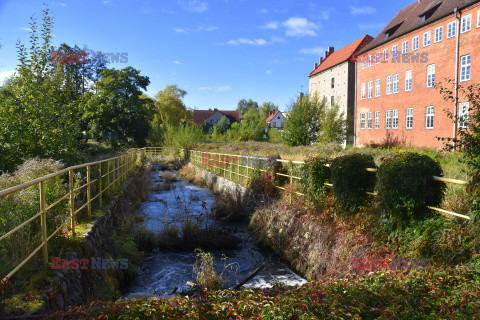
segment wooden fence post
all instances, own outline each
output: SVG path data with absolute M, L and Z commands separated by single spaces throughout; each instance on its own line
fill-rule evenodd
M 47 264 L 48 262 L 48 257 L 47 236 L 46 214 L 46 197 L 45 182 L 46 181 L 42 180 L 39 185 L 40 199 L 41 224 L 42 230 L 42 237 L 43 249 L 42 247 L 43 257 L 44 263 Z
M 91 168 L 89 164 L 87 167 L 87 200 L 88 216 L 90 219 L 91 215 L 91 177 Z
M 101 208 L 102 204 L 102 172 L 102 163 L 99 163 L 99 195 L 99 205 Z M 107 178 L 108 180 L 108 176 L 107 174 Z
M 107 195 L 110 195 L 111 194 L 110 181 L 110 160 L 107 160 Z
M 70 203 L 70 214 L 71 226 L 72 234 L 76 235 L 75 234 L 75 210 L 74 203 L 75 199 L 74 190 L 74 176 L 73 171 L 71 168 L 69 171 L 69 179 Z

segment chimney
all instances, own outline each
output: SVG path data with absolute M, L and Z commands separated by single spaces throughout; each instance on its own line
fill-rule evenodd
M 334 47 L 328 47 L 328 53 L 329 55 L 333 53 L 334 51 Z
M 326 52 L 324 53 L 325 59 L 328 57 L 329 53 L 328 51 L 324 51 Z
M 314 67 L 315 70 L 318 66 L 318 63 L 315 62 Z
M 320 57 L 320 64 L 323 63 L 324 59 L 323 57 Z

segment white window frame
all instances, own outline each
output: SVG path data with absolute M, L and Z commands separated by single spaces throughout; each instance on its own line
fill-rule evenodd
M 452 38 L 456 36 L 456 21 L 453 21 L 447 24 L 447 39 L 448 39 Z
M 365 69 L 366 67 L 366 58 L 363 58 L 362 61 L 362 69 Z
M 368 112 L 367 115 L 367 129 L 372 129 L 372 112 Z
M 375 115 L 374 126 L 375 129 L 380 129 L 380 111 L 375 111 Z
M 388 95 L 392 94 L 392 76 L 387 76 L 386 94 L 387 95 Z
M 413 38 L 412 41 L 412 51 L 415 51 L 419 49 L 419 36 L 417 36 Z
M 402 45 L 402 54 L 404 54 L 408 53 L 408 40 L 407 40 L 403 42 Z
M 364 100 L 365 98 L 366 89 L 366 85 L 367 84 L 363 83 L 361 85 L 361 100 Z
M 399 92 L 399 74 L 394 74 L 393 77 L 393 94 L 395 94 Z
M 368 60 L 368 67 L 371 67 L 372 65 L 372 59 L 373 61 L 372 55 L 369 55 Z
M 413 129 L 413 108 L 407 108 L 406 111 L 406 129 Z
M 387 48 L 383 50 L 383 61 L 388 61 L 388 48 Z
M 365 113 L 360 113 L 360 129 L 363 129 L 361 130 L 365 129 Z
M 461 129 L 468 129 L 469 111 L 469 102 L 461 102 L 463 103 L 459 103 L 458 110 L 458 128 Z
M 379 52 L 377 52 L 375 57 L 376 59 L 375 64 L 379 64 L 381 60 L 381 53 Z
M 463 17 L 462 16 L 461 23 L 461 34 L 468 32 L 471 30 L 472 14 L 470 14 Z M 467 23 L 468 20 L 468 25 Z
M 431 31 L 430 31 L 423 33 L 423 47 L 425 47 L 430 46 L 431 42 Z
M 441 26 L 437 28 L 436 27 L 435 32 L 434 43 L 437 43 L 442 41 L 443 37 L 443 26 Z
M 432 64 L 427 66 L 427 88 L 431 88 L 434 87 L 435 83 L 435 64 Z
M 371 99 L 373 96 L 373 81 L 369 81 L 368 84 L 368 99 Z
M 405 73 L 405 91 L 408 92 L 412 90 L 412 70 L 407 70 Z
M 460 78 L 460 82 L 468 81 L 470 80 L 471 72 L 471 55 L 469 54 L 467 55 L 461 56 L 460 61 L 461 59 Z
M 381 91 L 381 81 L 380 79 L 376 79 L 375 84 L 375 97 L 380 97 Z
M 477 28 L 480 28 L 480 10 L 478 10 L 477 15 Z
M 434 110 L 434 106 L 427 106 L 426 109 L 426 119 L 425 128 L 428 129 L 434 129 L 434 115 L 435 117 Z
M 387 110 L 386 113 L 386 118 L 385 129 L 391 129 L 392 121 L 392 110 Z
M 398 56 L 398 45 L 394 45 L 393 47 L 392 45 L 392 58 L 397 58 Z
M 392 110 L 392 129 L 398 129 L 398 125 L 399 123 L 398 119 L 399 111 L 397 108 L 396 110 Z

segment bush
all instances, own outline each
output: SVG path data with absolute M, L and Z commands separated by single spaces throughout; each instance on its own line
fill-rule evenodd
M 328 187 L 324 184 L 331 178 L 331 168 L 326 166 L 329 162 L 329 160 L 322 157 L 317 156 L 315 157 L 308 157 L 302 169 L 302 176 L 301 185 L 307 201 L 314 205 L 317 207 L 322 204 L 321 203 L 328 191 Z
M 377 172 L 377 177 L 378 181 L 377 186 L 379 203 L 390 224 L 399 227 L 403 227 L 409 225 L 412 220 L 422 220 L 433 213 L 426 206 L 438 206 L 442 201 L 446 186 L 443 182 L 434 181 L 433 176 L 441 176 L 443 172 L 439 163 L 428 156 L 409 152 L 407 153 L 400 153 L 391 158 L 385 160 Z
M 335 158 L 332 163 L 333 186 L 337 202 L 344 210 L 351 212 L 364 204 L 368 196 L 365 192 L 375 187 L 375 174 L 366 171 L 367 168 L 377 168 L 371 155 L 355 153 Z

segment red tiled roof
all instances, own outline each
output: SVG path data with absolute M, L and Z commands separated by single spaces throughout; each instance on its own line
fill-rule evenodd
M 361 51 L 365 52 L 391 41 L 396 38 L 429 24 L 447 15 L 452 14 L 455 8 L 463 8 L 479 1 L 480 0 L 418 0 L 412 4 L 400 10 L 393 20 L 385 27 L 381 33 Z M 426 15 L 426 20 L 424 21 L 420 20 L 422 15 Z M 387 39 L 386 35 L 387 31 L 391 33 Z
M 266 122 L 268 122 L 272 121 L 279 112 L 280 111 L 275 111 L 274 113 L 270 114 L 270 115 L 266 120 Z
M 313 71 L 309 74 L 309 78 L 310 77 L 321 72 L 337 65 L 346 61 L 350 59 L 365 46 L 374 39 L 370 35 L 366 35 L 361 38 L 346 46 L 339 50 L 334 52 L 327 56 L 327 58 Z
M 238 111 L 226 111 L 214 109 L 209 109 L 211 110 L 194 110 L 193 113 L 193 123 L 196 125 L 203 125 L 206 119 L 212 115 L 217 111 L 226 116 L 230 121 L 230 123 L 239 122 L 240 122 L 240 116 Z

